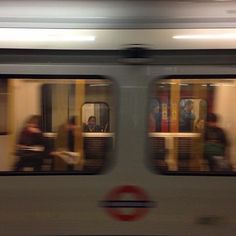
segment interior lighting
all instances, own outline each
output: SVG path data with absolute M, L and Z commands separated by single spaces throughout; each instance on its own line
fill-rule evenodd
M 175 35 L 172 37 L 173 39 L 186 40 L 235 40 L 236 38 L 236 33 L 224 33 L 220 34 L 197 34 L 181 35 Z
M 31 29 L 9 28 L 1 28 L 0 31 L 0 41 L 6 41 L 37 42 L 59 42 L 57 41 L 66 42 L 91 42 L 95 41 L 96 37 L 85 30 L 79 30 L 81 31 L 76 30 L 60 29 Z
M 90 87 L 107 87 L 111 85 L 106 83 L 101 83 L 99 84 L 89 84 Z

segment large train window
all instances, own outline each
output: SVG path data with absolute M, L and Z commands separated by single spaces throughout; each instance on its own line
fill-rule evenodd
M 148 125 L 149 143 L 148 148 L 151 165 L 157 173 L 194 174 L 232 174 L 236 169 L 236 158 L 235 154 L 236 150 L 236 113 L 232 103 L 235 99 L 236 93 L 236 80 L 224 78 L 220 79 L 215 78 L 191 79 L 182 79 L 170 79 L 154 82 L 151 88 L 151 93 L 149 104 Z
M 5 131 L 8 125 L 9 133 L 0 140 L 0 167 L 1 173 L 22 173 L 26 174 L 41 173 L 61 173 L 90 174 L 98 174 L 110 164 L 114 147 L 115 115 L 115 93 L 112 81 L 101 78 L 70 78 L 65 77 L 58 79 L 43 76 L 43 78 L 9 78 L 1 82 L 1 87 L 5 83 L 10 92 L 8 96 L 9 102 L 7 103 L 1 99 L 1 108 L 2 114 L 6 115 L 6 119 L 1 117 L 1 129 Z

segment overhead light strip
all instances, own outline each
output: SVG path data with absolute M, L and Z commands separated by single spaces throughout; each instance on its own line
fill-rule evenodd
M 0 41 L 12 41 L 33 42 L 65 42 L 94 42 L 96 39 L 95 35 L 93 35 L 88 32 L 84 30 L 79 30 L 81 31 L 76 30 L 60 29 L 19 29 L 1 28 L 0 31 Z
M 172 37 L 173 39 L 192 40 L 231 40 L 236 39 L 236 33 L 225 33 L 221 34 L 199 34 L 183 35 L 175 35 Z

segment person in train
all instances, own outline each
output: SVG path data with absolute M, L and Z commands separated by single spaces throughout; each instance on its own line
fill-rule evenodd
M 183 132 L 192 132 L 193 130 L 194 123 L 195 117 L 195 115 L 192 110 L 193 110 L 193 101 L 191 100 L 186 100 L 183 107 L 180 112 L 180 131 Z
M 69 120 L 65 123 L 63 124 L 58 128 L 57 137 L 55 141 L 55 149 L 58 151 L 69 151 L 73 152 L 75 148 L 75 143 L 76 131 L 78 128 L 77 124 L 76 123 L 76 118 L 77 117 L 73 116 L 69 118 Z
M 156 132 L 161 131 L 161 118 L 160 107 L 159 102 L 155 99 L 153 99 L 150 104 L 150 110 L 148 120 L 148 131 L 151 132 Z
M 19 138 L 17 144 L 17 149 L 16 154 L 19 158 L 18 162 L 16 163 L 15 170 L 17 171 L 21 170 L 25 167 L 29 167 L 27 166 L 33 167 L 35 171 L 40 171 L 41 169 L 43 159 L 44 147 L 44 140 L 42 131 L 40 127 L 41 121 L 41 116 L 37 115 L 31 115 L 26 121 L 19 135 Z
M 101 132 L 102 130 L 102 128 L 98 125 L 96 123 L 96 118 L 95 116 L 91 116 L 88 118 L 88 122 L 84 127 L 84 132 Z
M 74 116 L 72 116 L 66 122 L 59 126 L 56 139 L 55 142 L 54 151 L 50 153 L 54 158 L 53 168 L 56 170 L 65 170 L 65 168 L 69 171 L 73 171 L 75 167 L 75 165 L 79 163 L 80 157 L 80 153 L 79 149 L 80 149 L 79 141 L 80 141 L 82 137 L 81 135 L 82 133 L 79 126 L 76 121 L 78 119 Z
M 208 162 L 208 166 L 210 171 L 224 170 L 228 170 L 231 168 L 230 165 L 228 151 L 229 146 L 229 142 L 227 136 L 225 132 L 222 128 L 218 126 L 218 117 L 215 113 L 210 113 L 207 117 L 207 121 L 204 134 L 204 156 L 207 162 Z

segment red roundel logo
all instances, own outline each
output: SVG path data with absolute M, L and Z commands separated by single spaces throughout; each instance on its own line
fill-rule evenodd
M 110 215 L 114 218 L 118 220 L 125 221 L 132 221 L 137 220 L 141 218 L 147 213 L 149 208 L 154 207 L 154 203 L 150 201 L 148 196 L 145 191 L 140 188 L 136 186 L 128 185 L 124 185 L 126 186 L 120 186 L 115 188 L 110 192 L 106 195 L 105 201 L 102 201 L 102 207 L 104 207 L 109 214 Z

